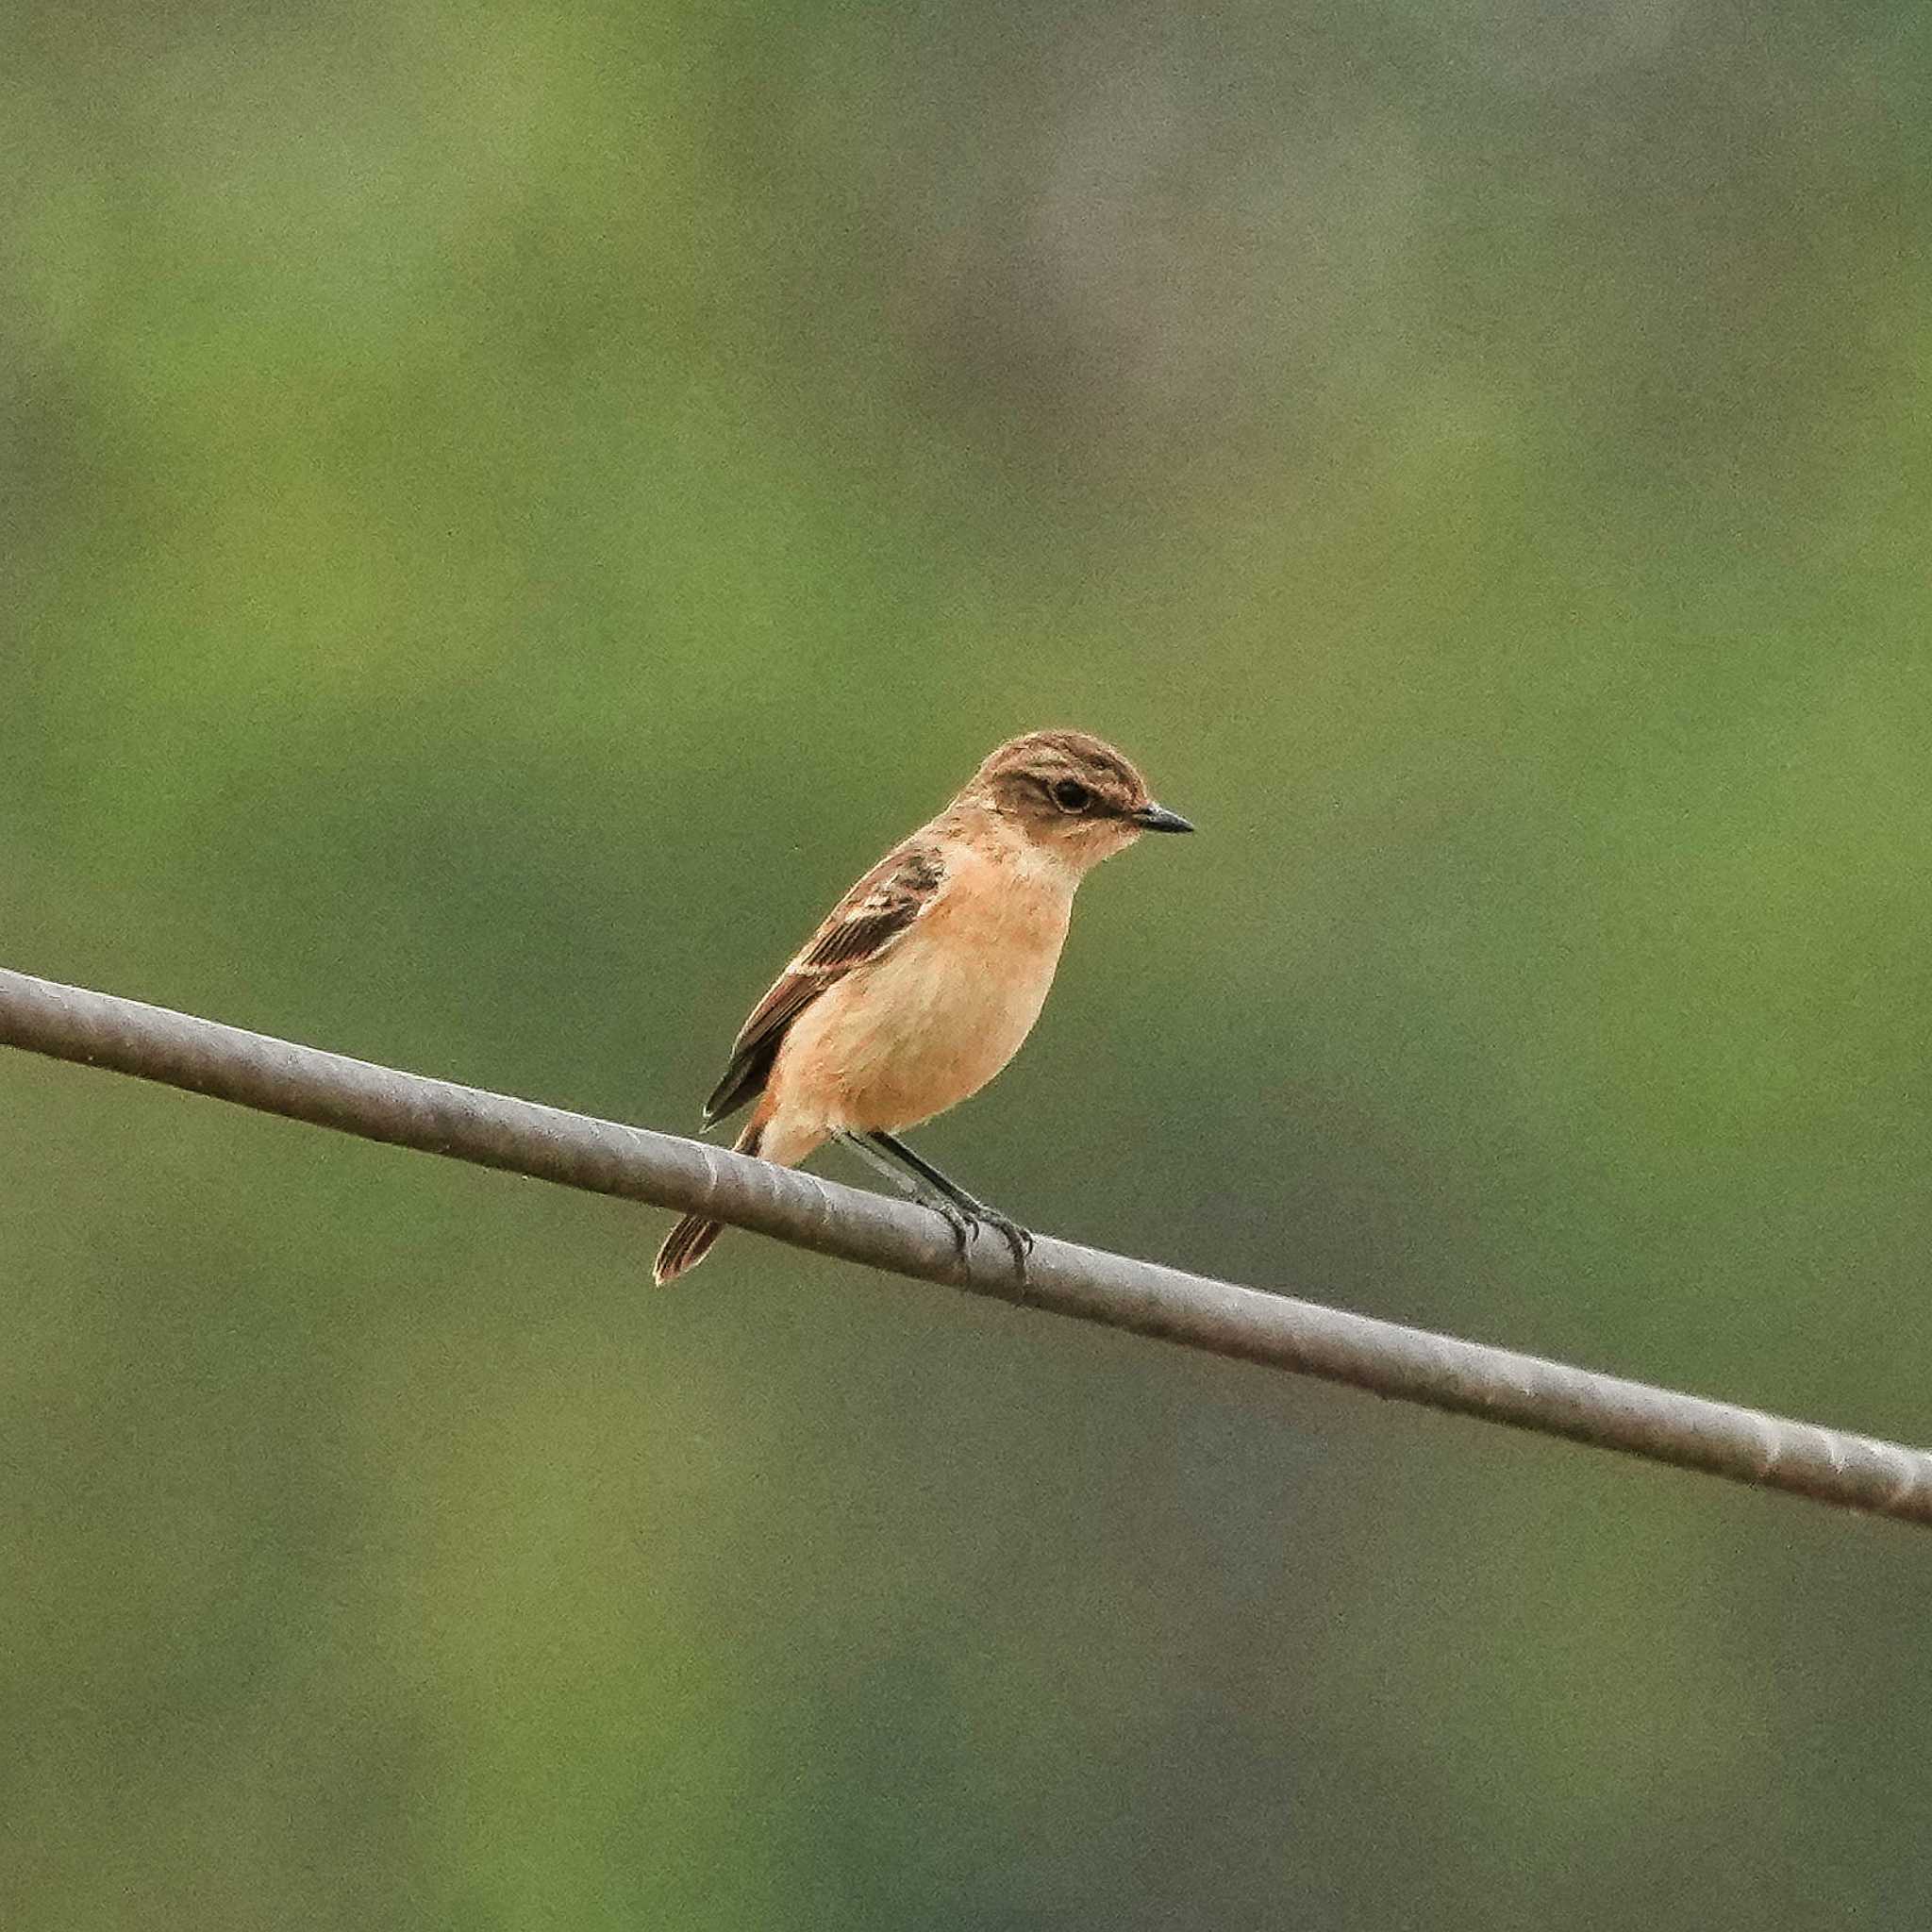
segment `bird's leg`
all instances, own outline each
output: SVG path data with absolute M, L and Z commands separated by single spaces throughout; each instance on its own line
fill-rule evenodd
M 1024 1282 L 1026 1259 L 1034 1243 L 1032 1234 L 959 1186 L 915 1151 L 890 1132 L 875 1130 L 862 1137 L 875 1148 L 898 1162 L 956 1212 L 965 1217 L 969 1223 L 986 1224 L 998 1231 L 1011 1248 L 1017 1277 Z
M 858 1132 L 842 1132 L 836 1138 L 874 1170 L 889 1178 L 898 1190 L 940 1213 L 950 1226 L 959 1260 L 965 1259 L 973 1222 L 968 1213 L 955 1200 L 889 1160 L 873 1143 L 870 1138 Z

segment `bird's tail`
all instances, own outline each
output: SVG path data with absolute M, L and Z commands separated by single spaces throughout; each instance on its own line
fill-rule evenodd
M 723 1229 L 723 1224 L 698 1215 L 686 1215 L 674 1226 L 657 1255 L 653 1271 L 655 1284 L 665 1287 L 704 1259 Z M 735 1143 L 735 1152 L 758 1155 L 766 1123 L 756 1117 Z

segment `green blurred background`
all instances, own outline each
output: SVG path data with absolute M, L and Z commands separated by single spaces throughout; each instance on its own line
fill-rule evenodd
M 5 962 L 383 1060 L 650 1124 L 689 1125 L 741 1013 L 832 895 L 1013 730 L 1070 723 L 1117 738 L 1203 836 L 1148 844 L 1093 879 L 1037 1037 L 993 1091 L 927 1132 L 933 1157 L 1033 1225 L 1389 1315 L 1918 1441 L 1927 1429 L 1932 425 L 1932 20 L 1919 5 L 1649 0 L 1147 5 L 250 7 L 9 9 L 0 208 L 0 801 Z M 1923 1926 L 1932 1888 L 1926 1545 L 1904 1531 L 1326 1391 L 733 1240 L 675 1294 L 645 1286 L 664 1216 L 410 1157 L 16 1055 L 0 1062 L 1 1920 L 9 1927 L 1173 1927 Z

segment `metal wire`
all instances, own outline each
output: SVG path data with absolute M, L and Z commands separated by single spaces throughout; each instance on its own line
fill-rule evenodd
M 872 1267 L 1403 1400 L 1923 1524 L 1932 1524 L 1932 1454 L 1452 1338 L 1040 1237 L 1020 1283 L 1005 1241 L 976 1240 L 962 1257 L 946 1221 L 924 1208 L 852 1189 L 697 1142 L 375 1065 L 158 1008 L 0 969 L 0 1043 L 147 1079 L 353 1135 L 709 1218 Z

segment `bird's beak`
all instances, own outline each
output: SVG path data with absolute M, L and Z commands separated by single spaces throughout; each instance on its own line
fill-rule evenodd
M 1132 821 L 1143 829 L 1170 833 L 1192 833 L 1195 829 L 1192 824 L 1180 815 L 1158 804 L 1150 803 L 1131 814 Z

